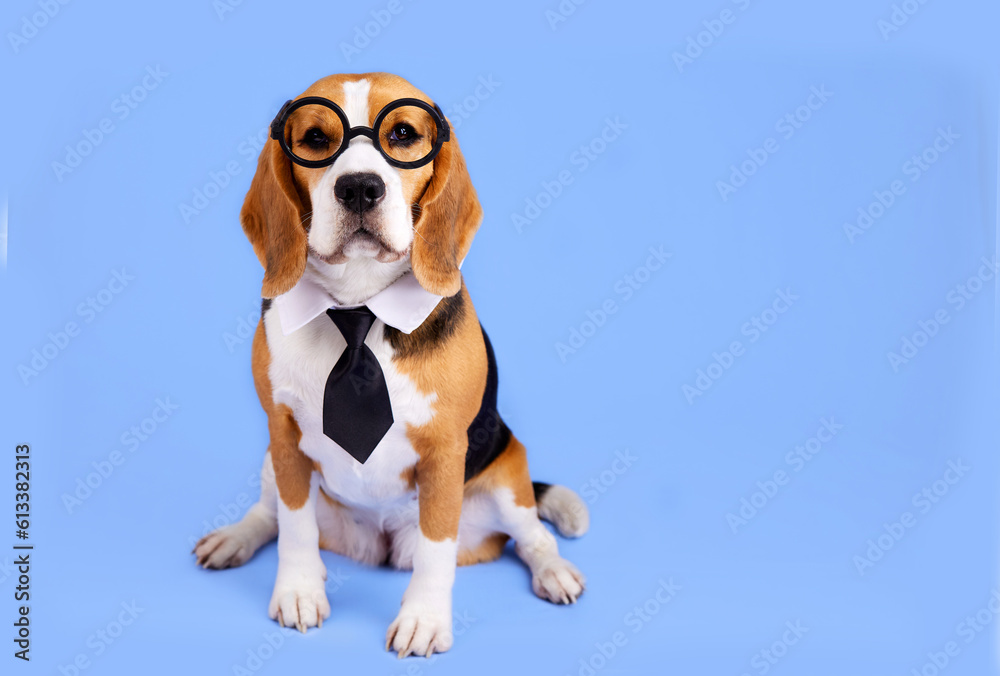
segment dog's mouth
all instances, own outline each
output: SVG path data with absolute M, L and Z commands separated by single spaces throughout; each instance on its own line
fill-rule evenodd
M 363 227 L 359 227 L 345 239 L 345 247 L 350 244 L 354 244 L 365 247 L 377 248 L 387 250 L 391 250 L 384 241 L 376 234 Z
M 370 257 L 383 262 L 390 262 L 401 259 L 406 252 L 396 250 L 391 246 L 377 233 L 362 225 L 344 237 L 342 248 L 346 255 Z
M 400 251 L 393 248 L 378 234 L 367 227 L 363 223 L 352 224 L 353 229 L 342 236 L 339 244 L 332 253 L 325 255 L 311 249 L 312 253 L 320 260 L 329 264 L 343 264 L 352 258 L 364 257 L 371 258 L 384 263 L 395 262 L 402 259 L 409 253 L 408 249 Z

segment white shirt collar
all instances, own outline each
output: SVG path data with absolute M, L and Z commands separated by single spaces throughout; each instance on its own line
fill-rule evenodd
M 364 304 L 384 323 L 407 334 L 419 327 L 435 308 L 442 297 L 431 293 L 422 288 L 411 270 L 384 289 L 367 300 Z M 333 297 L 321 286 L 304 275 L 292 289 L 274 299 L 280 317 L 283 334 L 287 336 L 307 324 L 330 308 L 352 308 L 360 305 L 343 306 L 336 304 Z

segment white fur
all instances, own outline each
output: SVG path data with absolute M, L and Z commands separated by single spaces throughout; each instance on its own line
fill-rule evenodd
M 458 543 L 450 538 L 436 543 L 420 534 L 417 541 L 413 558 L 413 575 L 404 596 L 400 612 L 387 631 L 386 648 L 392 648 L 402 657 L 412 654 L 429 656 L 434 652 L 443 652 L 449 650 L 453 642 L 452 625 L 452 587 L 454 582 Z
M 558 485 L 553 485 L 544 494 L 538 504 L 538 513 L 541 518 L 551 522 L 564 537 L 579 537 L 586 533 L 589 527 L 589 512 L 581 497 L 569 488 Z
M 384 289 L 410 269 L 410 262 L 408 257 L 394 263 L 382 263 L 367 257 L 354 258 L 340 266 L 329 265 L 312 255 L 308 255 L 305 275 L 325 289 L 337 302 L 340 306 L 360 305 L 380 291 Z
M 344 82 L 344 105 L 343 109 L 347 116 L 351 127 L 368 126 L 370 122 L 369 100 L 370 90 L 370 82 L 366 79 L 362 79 L 355 82 Z
M 510 535 L 516 541 L 516 552 L 532 571 L 532 585 L 536 594 L 555 603 L 574 603 L 584 590 L 585 580 L 582 574 L 570 563 L 559 556 L 556 539 L 539 520 L 536 507 L 529 508 L 517 505 L 510 488 L 501 488 L 493 492 L 497 529 Z
M 284 626 L 293 626 L 304 632 L 310 626 L 321 626 L 323 620 L 330 616 L 330 608 L 325 591 L 326 569 L 319 555 L 319 533 L 316 515 L 318 480 L 315 474 L 311 479 L 308 499 L 303 506 L 295 510 L 289 509 L 281 499 L 277 500 L 278 524 L 278 569 L 269 609 L 269 616 Z

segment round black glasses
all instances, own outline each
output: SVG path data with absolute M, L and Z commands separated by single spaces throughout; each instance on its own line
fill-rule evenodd
M 310 96 L 287 101 L 271 123 L 271 138 L 277 141 L 286 155 L 295 163 L 308 168 L 328 167 L 348 148 L 352 139 L 358 136 L 368 137 L 390 165 L 405 169 L 417 168 L 431 162 L 450 137 L 450 128 L 440 108 L 418 99 L 405 98 L 392 101 L 378 113 L 371 127 L 350 127 L 347 115 L 337 104 L 323 97 Z

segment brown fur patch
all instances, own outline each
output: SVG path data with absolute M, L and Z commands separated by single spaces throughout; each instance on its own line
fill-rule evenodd
M 259 157 L 257 168 L 240 213 L 242 227 L 265 271 L 262 287 L 262 297 L 273 298 L 291 289 L 305 270 L 307 257 L 307 235 L 302 223 L 304 213 L 312 213 L 308 194 L 303 194 L 293 178 L 291 163 L 274 140 L 268 139 Z
M 419 496 L 420 525 L 423 535 L 434 541 L 457 537 L 463 494 L 465 459 L 468 442 L 467 429 L 479 410 L 484 390 L 487 372 L 486 352 L 481 330 L 464 286 L 461 291 L 465 308 L 452 332 L 443 343 L 444 349 L 410 351 L 394 358 L 395 366 L 413 381 L 419 391 L 425 394 L 436 394 L 433 419 L 426 425 L 409 427 L 407 435 L 419 458 L 414 472 Z
M 270 357 L 262 319 L 256 331 L 252 348 L 252 367 L 256 389 L 263 408 L 267 414 L 270 434 L 270 450 L 279 496 L 290 510 L 300 509 L 306 502 L 309 496 L 311 476 L 315 469 L 314 462 L 300 450 L 301 432 L 289 407 L 285 405 L 274 405 L 269 374 Z
M 492 561 L 499 558 L 509 538 L 508 534 L 498 533 L 494 533 L 487 537 L 476 547 L 472 549 L 464 549 L 459 551 L 457 564 L 460 566 L 472 565 L 478 563 Z
M 483 212 L 454 133 L 451 140 L 444 144 L 440 152 L 433 162 L 434 172 L 415 212 L 417 216 L 414 224 L 415 236 L 411 253 L 411 263 L 414 274 L 424 288 L 438 295 L 451 297 L 462 289 L 462 279 L 459 266 L 469 251 L 473 238 L 481 223 Z
M 275 407 L 274 414 L 268 419 L 271 433 L 271 443 L 269 448 L 274 466 L 276 483 L 280 497 L 289 509 L 296 510 L 304 506 L 309 496 L 311 477 L 315 467 L 313 461 L 304 454 L 299 447 L 301 432 L 289 407 L 283 404 Z
M 400 474 L 400 478 L 407 486 L 408 490 L 412 491 L 416 489 L 416 464 L 403 470 Z
M 252 343 L 252 352 L 251 357 L 253 377 L 256 391 L 263 409 L 269 416 L 273 407 L 272 390 L 269 375 L 270 355 L 267 343 L 263 316 L 259 321 Z
M 512 491 L 516 505 L 529 508 L 536 506 L 527 460 L 526 448 L 512 434 L 507 448 L 482 472 L 466 484 L 465 491 L 466 497 L 484 493 L 491 494 L 500 488 L 507 488 Z

